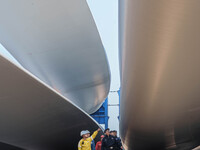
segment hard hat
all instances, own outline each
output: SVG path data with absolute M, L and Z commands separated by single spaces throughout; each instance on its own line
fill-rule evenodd
M 80 136 L 82 136 L 86 134 L 87 134 L 91 133 L 87 130 L 83 130 L 82 132 L 81 130 Z
M 88 133 L 85 134 L 90 134 L 90 131 L 86 130 L 84 130 Z

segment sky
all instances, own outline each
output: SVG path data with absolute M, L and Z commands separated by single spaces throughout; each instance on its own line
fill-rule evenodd
M 98 29 L 102 42 L 106 52 L 109 63 L 111 75 L 111 84 L 110 91 L 116 91 L 119 89 L 120 85 L 119 69 L 118 48 L 118 0 L 87 0 L 90 9 Z M 114 130 L 119 130 L 119 122 L 117 117 L 119 116 L 119 106 L 115 106 L 119 104 L 119 97 L 117 93 L 118 92 L 112 92 L 108 94 L 109 110 L 108 109 L 109 116 L 109 127 Z M 17 62 L 4 48 L 0 43 L 0 53 L 12 61 Z

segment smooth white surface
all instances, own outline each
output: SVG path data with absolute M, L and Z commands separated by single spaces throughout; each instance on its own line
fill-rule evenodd
M 98 128 L 98 126 L 94 120 L 88 115 L 83 111 L 76 106 L 73 105 L 70 101 L 47 85 L 38 79 L 22 68 L 17 67 L 17 66 L 10 62 L 2 56 L 0 56 L 0 121 L 1 119 L 0 128 L 0 141 L 6 143 L 19 147 L 30 150 L 56 150 L 77 149 L 77 143 L 80 138 L 80 131 L 87 129 L 92 132 Z
M 0 10 L 0 18 L 1 16 L 0 25 L 0 42 L 18 61 L 22 66 L 46 83 L 80 107 L 89 113 L 96 111 L 107 96 L 110 85 L 110 74 L 106 56 L 97 30 L 91 14 L 86 2 L 83 0 L 58 0 L 41 1 L 39 0 L 20 0 L 18 1 L 12 0 L 1 1 Z
M 122 82 L 121 93 L 121 114 L 120 127 L 122 139 L 128 150 L 164 149 L 177 146 L 177 149 L 192 149 L 192 145 L 200 145 L 200 130 L 199 126 L 200 122 L 200 69 L 200 27 L 200 20 L 199 16 L 200 12 L 200 1 L 196 0 L 169 0 L 165 1 L 157 0 L 122 0 L 123 5 L 121 5 L 120 13 L 125 14 L 121 20 L 126 20 L 120 29 L 123 37 L 120 42 L 122 44 L 121 55 L 122 64 L 121 73 Z

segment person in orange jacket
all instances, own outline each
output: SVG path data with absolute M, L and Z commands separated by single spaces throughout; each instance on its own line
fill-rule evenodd
M 92 135 L 93 136 L 90 136 L 90 132 L 87 130 L 85 130 L 81 131 L 80 136 L 81 134 L 82 138 L 79 142 L 78 145 L 78 150 L 91 150 L 91 144 L 92 140 L 96 137 L 98 133 L 101 129 L 99 127 L 99 129 L 95 131 Z
M 104 137 L 104 135 L 101 135 L 101 140 L 96 143 L 96 145 L 95 149 L 97 150 L 101 150 L 102 140 Z

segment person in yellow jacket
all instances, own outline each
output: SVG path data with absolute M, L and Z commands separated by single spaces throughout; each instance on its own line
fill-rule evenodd
M 92 140 L 96 137 L 98 133 L 101 129 L 99 127 L 99 129 L 95 131 L 92 135 L 93 136 L 90 136 L 90 132 L 87 130 L 81 131 L 80 135 L 83 137 L 79 142 L 78 145 L 78 150 L 91 150 L 91 144 Z

